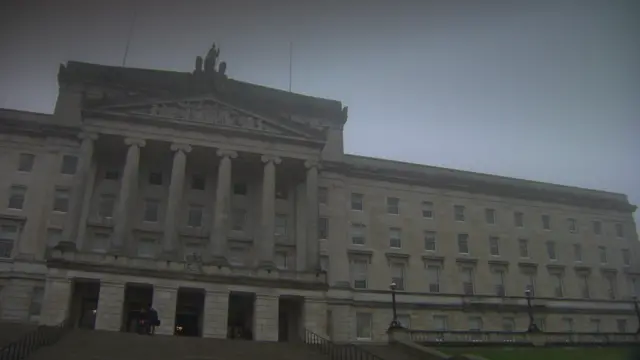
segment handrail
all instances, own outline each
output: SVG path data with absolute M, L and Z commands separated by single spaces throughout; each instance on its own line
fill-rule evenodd
M 336 344 L 329 340 L 305 328 L 304 342 L 311 346 L 321 353 L 328 356 L 332 360 L 385 360 L 353 344 Z
M 0 349 L 0 360 L 22 360 L 27 358 L 32 353 L 41 347 L 51 345 L 59 341 L 69 327 L 70 323 L 67 319 L 60 324 L 55 326 L 50 326 L 40 325 L 34 330 L 28 333 L 21 338 L 8 344 Z
M 640 335 L 633 333 L 629 333 L 577 332 L 546 332 L 532 333 L 521 331 L 514 332 L 504 331 L 480 331 L 458 330 L 409 330 L 412 341 L 420 343 L 439 343 L 443 344 L 450 343 L 498 343 L 527 344 L 531 343 L 531 335 L 535 334 L 538 338 L 543 338 L 545 342 L 551 344 L 555 343 L 562 344 L 621 344 L 638 343 L 640 340 Z

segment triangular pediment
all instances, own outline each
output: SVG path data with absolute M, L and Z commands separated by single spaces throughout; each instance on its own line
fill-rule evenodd
M 312 139 L 318 139 L 319 132 L 311 127 L 301 127 L 298 123 L 294 123 L 287 119 L 272 119 L 232 105 L 211 97 L 193 99 L 160 101 L 132 104 L 108 106 L 90 110 L 107 114 L 122 115 L 136 117 L 148 117 L 168 120 L 181 121 L 231 129 L 240 129 L 245 131 L 260 132 L 269 134 Z

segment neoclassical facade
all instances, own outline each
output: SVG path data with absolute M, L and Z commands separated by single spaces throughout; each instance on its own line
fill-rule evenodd
M 416 330 L 526 330 L 528 323 L 525 290 L 530 290 L 537 325 L 548 331 L 633 332 L 638 326 L 631 297 L 640 293 L 639 245 L 633 214 L 635 210 L 625 195 L 344 154 L 342 133 L 348 110 L 341 103 L 272 89 L 231 79 L 215 53 L 203 62 L 199 57 L 192 73 L 114 67 L 70 61 L 59 68 L 59 95 L 53 115 L 0 109 L 0 179 L 0 318 L 54 325 L 67 319 L 77 326 L 127 332 L 138 308 L 152 303 L 162 318 L 158 333 L 226 337 L 239 326 L 257 340 L 287 340 L 304 328 L 338 341 L 384 341 L 391 314 L 389 283 L 397 284 L 399 321 Z

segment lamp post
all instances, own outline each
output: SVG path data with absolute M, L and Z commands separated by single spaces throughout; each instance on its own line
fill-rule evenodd
M 390 285 L 391 294 L 392 298 L 392 303 L 393 319 L 390 325 L 390 328 L 395 328 L 402 327 L 398 320 L 397 316 L 396 299 L 396 294 L 395 289 L 396 291 L 397 285 L 393 281 Z
M 636 331 L 636 334 L 640 334 L 640 309 L 638 303 L 638 298 L 637 296 L 633 296 L 634 310 L 635 308 L 636 315 L 638 322 L 638 327 Z
M 525 291 L 525 295 L 527 300 L 527 308 L 529 319 L 529 323 L 528 327 L 527 332 L 538 332 L 540 331 L 534 321 L 533 312 L 531 302 L 532 297 L 532 293 L 530 289 L 526 289 Z

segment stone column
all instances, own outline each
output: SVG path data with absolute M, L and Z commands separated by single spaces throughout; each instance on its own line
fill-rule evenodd
M 164 257 L 171 259 L 174 255 L 177 231 L 177 221 L 183 194 L 187 155 L 191 150 L 190 146 L 186 144 L 172 144 L 171 149 L 174 153 L 170 184 L 166 212 L 164 219 L 163 250 Z
M 153 301 L 153 306 L 158 313 L 159 319 L 161 323 L 156 329 L 156 334 L 169 335 L 174 335 L 177 298 L 178 289 L 174 287 L 154 286 Z
M 276 165 L 280 163 L 281 158 L 269 155 L 263 155 L 262 160 L 265 164 L 264 169 L 261 206 L 260 245 L 259 251 L 260 267 L 269 268 L 276 268 L 273 260 L 274 256 L 274 242 L 275 220 L 275 203 L 276 181 Z
M 229 291 L 211 291 L 207 290 L 205 295 L 204 310 L 203 337 L 224 339 L 227 335 L 227 329 L 229 297 Z
M 318 163 L 315 161 L 305 161 L 305 167 L 307 168 L 306 181 L 306 196 L 307 200 L 306 205 L 306 234 L 307 256 L 306 263 L 308 271 L 318 271 L 320 267 L 319 260 L 318 218 L 319 214 L 318 201 Z
M 82 205 L 82 209 L 79 223 L 76 246 L 77 246 L 78 250 L 84 250 L 87 246 L 85 240 L 86 238 L 87 222 L 91 208 L 91 200 L 93 193 L 94 189 L 97 170 L 97 164 L 94 162 L 91 167 L 89 179 L 85 187 L 84 200 Z
M 115 215 L 116 216 L 114 230 L 111 241 L 111 252 L 119 253 L 124 251 L 124 245 L 125 241 L 128 236 L 129 219 L 131 215 L 129 212 L 132 200 L 137 190 L 139 166 L 140 148 L 145 145 L 145 141 L 140 139 L 128 138 L 124 140 L 128 148 L 122 179 L 120 184 L 120 188 Z
M 278 341 L 279 325 L 279 299 L 277 296 L 256 294 L 254 317 L 254 340 L 259 341 Z
M 98 304 L 95 323 L 95 329 L 97 330 L 120 331 L 122 326 L 122 319 L 125 290 L 125 284 L 120 282 L 111 282 L 101 281 L 100 286 Z
M 97 134 L 84 132 L 79 135 L 81 139 L 80 154 L 76 171 L 72 184 L 72 189 L 68 212 L 65 217 L 65 222 L 63 232 L 63 240 L 76 244 L 78 241 L 78 235 L 80 232 L 80 220 L 82 213 L 82 209 L 84 202 L 85 190 L 90 179 L 93 159 L 94 147 L 94 141 L 98 138 Z
M 227 260 L 225 256 L 230 218 L 231 198 L 232 164 L 231 160 L 237 157 L 237 153 L 233 151 L 221 149 L 216 152 L 220 159 L 217 177 L 216 197 L 215 201 L 213 218 L 212 221 L 213 225 L 209 240 L 213 262 L 220 265 L 227 265 Z
M 327 303 L 326 299 L 305 297 L 304 302 L 304 328 L 309 330 L 323 337 L 327 337 Z
M 72 292 L 72 282 L 66 278 L 47 278 L 45 286 L 45 290 L 39 322 L 42 325 L 46 325 L 53 326 L 58 325 L 68 318 L 71 304 Z

